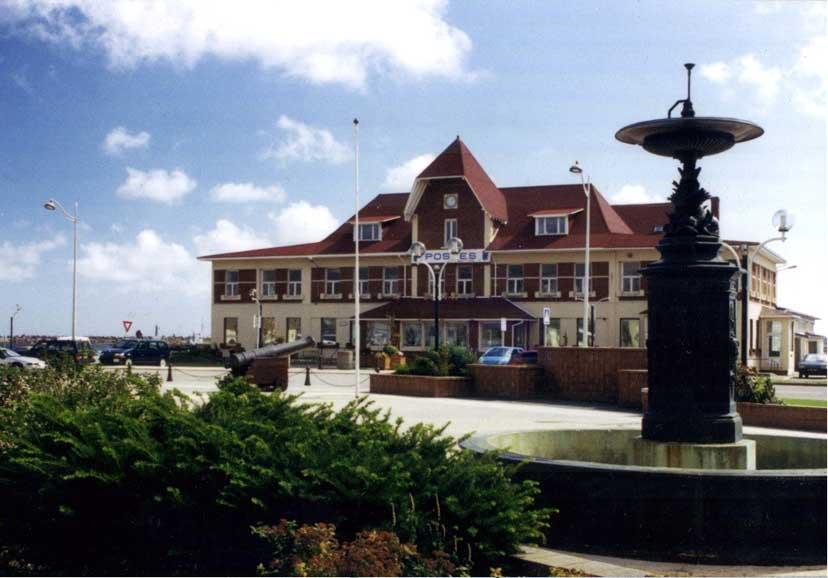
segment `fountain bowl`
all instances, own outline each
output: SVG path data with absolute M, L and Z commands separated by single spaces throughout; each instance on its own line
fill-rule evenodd
M 623 143 L 640 145 L 649 152 L 661 156 L 679 158 L 681 154 L 691 153 L 697 158 L 713 155 L 726 151 L 736 144 L 757 138 L 763 134 L 764 130 L 756 124 L 738 119 L 713 117 L 681 117 L 645 121 L 626 126 L 616 133 L 615 138 Z

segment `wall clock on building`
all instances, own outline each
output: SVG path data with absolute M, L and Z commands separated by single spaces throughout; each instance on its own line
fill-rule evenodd
M 444 195 L 444 209 L 456 209 L 458 205 L 458 196 L 455 192 L 451 194 Z

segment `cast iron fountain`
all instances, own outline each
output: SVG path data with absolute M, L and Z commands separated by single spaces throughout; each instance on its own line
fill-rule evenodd
M 739 268 L 720 258 L 719 224 L 707 206 L 710 195 L 699 185 L 697 161 L 763 135 L 762 127 L 737 119 L 695 116 L 690 91 L 692 64 L 687 64 L 687 98 L 675 102 L 666 118 L 636 123 L 623 128 L 615 135 L 619 141 L 642 146 L 648 152 L 677 159 L 682 165 L 671 199 L 672 207 L 658 249 L 662 258 L 641 270 L 648 280 L 648 366 L 649 403 L 640 429 L 554 429 L 477 435 L 462 444 L 473 451 L 497 451 L 503 461 L 524 463 L 521 475 L 540 482 L 539 502 L 559 509 L 547 538 L 556 547 L 633 557 L 743 564 L 826 564 L 826 436 L 799 434 L 742 436 L 742 421 L 735 408 L 733 376 L 738 350 L 735 329 L 735 274 Z M 681 117 L 672 117 L 672 110 L 682 103 Z

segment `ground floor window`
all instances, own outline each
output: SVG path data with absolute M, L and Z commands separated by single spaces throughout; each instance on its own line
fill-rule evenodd
M 813 354 L 818 353 L 817 348 L 818 350 L 818 342 L 814 341 L 809 341 L 808 344 L 808 353 Z
M 288 342 L 290 342 L 300 338 L 301 334 L 301 318 L 292 317 L 288 317 L 286 320 L 286 338 Z
M 484 350 L 490 347 L 501 345 L 502 337 L 500 327 L 500 321 L 494 322 L 484 322 L 480 324 L 481 330 L 480 349 Z
M 582 346 L 584 341 L 583 340 L 583 333 L 584 323 L 583 318 L 577 318 L 576 322 L 577 324 L 577 342 L 578 346 Z M 594 345 L 595 338 L 594 329 L 594 320 L 590 318 L 588 331 L 589 335 L 589 344 L 590 346 Z
M 423 343 L 423 332 L 421 322 L 402 322 L 402 342 L 403 348 L 422 347 Z
M 336 318 L 321 318 L 321 324 L 320 337 L 323 342 L 336 342 L 337 338 L 336 333 Z
M 444 325 L 445 341 L 446 345 L 456 345 L 466 347 L 468 346 L 468 326 L 466 322 L 449 322 Z
M 262 317 L 262 344 L 264 345 L 277 342 L 277 329 L 276 318 L 272 317 Z
M 428 348 L 434 348 L 436 344 L 435 341 L 435 326 L 433 322 L 423 322 L 423 332 L 425 340 L 426 340 L 425 345 Z
M 620 321 L 620 347 L 640 347 L 640 323 L 638 318 L 622 318 Z
M 230 345 L 234 345 L 238 343 L 238 318 L 234 317 L 226 317 L 224 320 L 224 334 L 223 343 Z
M 546 325 L 544 329 L 544 345 L 553 347 L 557 347 L 561 345 L 561 320 L 558 318 L 550 318 L 549 325 Z
M 767 321 L 766 327 L 768 342 L 768 357 L 779 357 L 781 353 L 782 325 L 782 321 Z
M 391 332 L 390 323 L 386 321 L 371 321 L 366 323 L 366 332 L 365 341 L 367 346 L 372 347 L 382 347 L 391 343 Z

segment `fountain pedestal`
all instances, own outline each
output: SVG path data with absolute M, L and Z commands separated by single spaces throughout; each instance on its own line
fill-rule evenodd
M 721 444 L 702 444 L 654 441 L 640 437 L 633 441 L 632 463 L 637 466 L 652 467 L 663 467 L 689 469 L 720 470 L 756 470 L 756 446 L 755 441 L 743 439 L 733 443 Z

